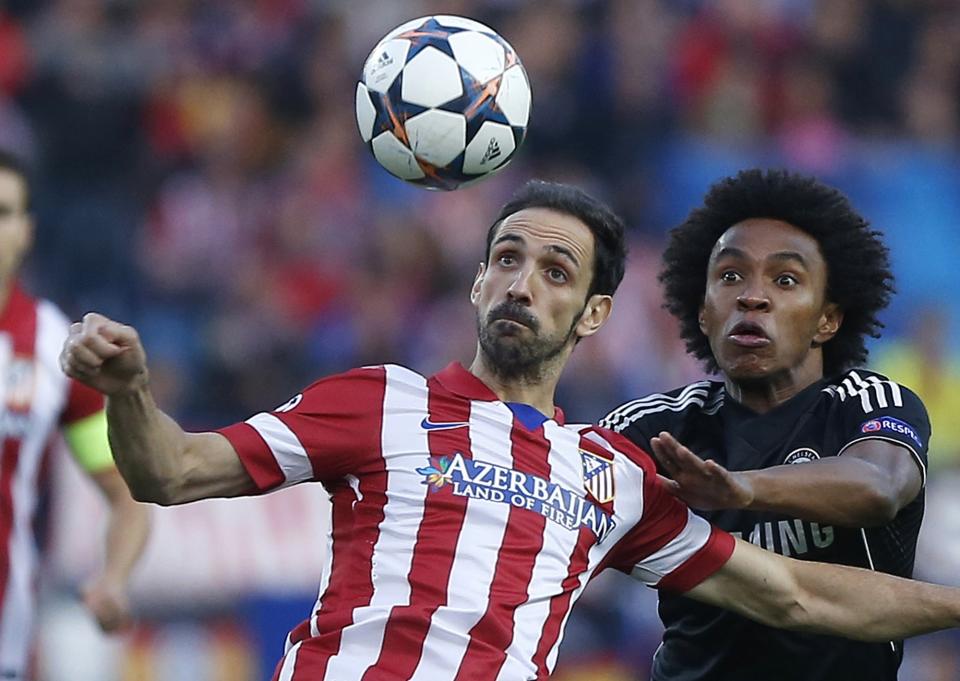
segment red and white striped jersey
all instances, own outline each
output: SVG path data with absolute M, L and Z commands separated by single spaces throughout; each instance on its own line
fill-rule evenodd
M 486 385 L 456 363 L 429 379 L 400 366 L 368 367 L 321 380 L 272 413 L 263 413 L 220 431 L 230 440 L 260 493 L 310 480 L 322 481 L 333 501 L 328 560 L 318 601 L 309 619 L 292 631 L 274 679 L 285 681 L 544 679 L 550 675 L 570 609 L 592 577 L 607 566 L 617 568 L 652 586 L 684 591 L 719 569 L 733 552 L 733 538 L 697 517 L 660 487 L 650 458 L 619 435 L 593 427 L 564 425 L 561 411 L 549 420 L 526 405 L 504 404 Z
M 51 302 L 31 298 L 15 286 L 5 307 L 0 310 L 0 678 L 20 679 L 26 675 L 30 650 L 34 611 L 37 552 L 33 528 L 41 466 L 50 438 L 57 429 L 95 413 L 103 408 L 103 399 L 99 393 L 67 378 L 59 368 L 58 357 L 68 330 L 68 320 Z

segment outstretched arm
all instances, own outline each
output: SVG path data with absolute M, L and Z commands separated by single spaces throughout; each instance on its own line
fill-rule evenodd
M 790 559 L 762 549 L 738 539 L 732 556 L 721 569 L 685 594 L 691 598 L 733 611 L 764 624 L 780 628 L 834 635 L 865 641 L 890 641 L 960 626 L 960 589 L 930 584 L 851 567 Z
M 217 433 L 185 433 L 179 425 L 156 406 L 149 388 L 149 375 L 145 353 L 136 330 L 95 313 L 88 313 L 80 323 L 73 324 L 61 355 L 61 366 L 68 375 L 105 394 L 107 399 L 108 434 L 117 467 L 136 499 L 166 505 L 183 503 L 203 498 L 239 495 L 252 490 L 253 484 L 233 447 L 225 437 Z
M 782 513 L 818 522 L 851 527 L 877 526 L 890 522 L 902 508 L 916 497 L 922 486 L 921 472 L 913 458 L 899 445 L 881 440 L 866 440 L 850 446 L 842 457 L 831 457 L 799 465 L 783 465 L 757 470 L 732 472 L 712 461 L 704 461 L 667 433 L 661 433 L 650 441 L 654 455 L 670 479 L 664 479 L 667 488 L 692 507 L 704 510 L 739 508 Z

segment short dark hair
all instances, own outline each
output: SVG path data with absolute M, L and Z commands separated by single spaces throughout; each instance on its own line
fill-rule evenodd
M 21 180 L 24 192 L 24 207 L 27 212 L 32 211 L 32 194 L 31 187 L 30 170 L 24 160 L 15 154 L 7 150 L 0 149 L 0 171 L 6 171 L 18 176 Z
M 659 278 L 664 287 L 666 308 L 678 319 L 688 353 L 705 362 L 708 370 L 717 371 L 719 367 L 699 324 L 699 312 L 705 296 L 709 258 L 718 239 L 731 226 L 750 218 L 766 218 L 784 221 L 804 231 L 817 241 L 827 267 L 826 298 L 841 307 L 844 317 L 838 333 L 823 346 L 824 372 L 829 376 L 864 363 L 867 359 L 866 336 L 877 337 L 883 325 L 877 318 L 878 312 L 886 307 L 894 290 L 887 248 L 882 241 L 882 234 L 871 229 L 868 222 L 854 210 L 845 195 L 814 178 L 781 170 L 766 171 L 750 168 L 710 186 L 702 206 L 693 210 L 684 222 L 670 232 Z
M 494 236 L 501 223 L 508 217 L 526 208 L 545 208 L 575 217 L 584 223 L 593 234 L 595 245 L 595 254 L 590 288 L 586 297 L 596 294 L 613 295 L 623 278 L 626 258 L 625 227 L 622 219 L 607 205 L 578 188 L 568 185 L 537 180 L 532 180 L 524 184 L 502 208 L 487 233 L 484 261 L 489 261 Z

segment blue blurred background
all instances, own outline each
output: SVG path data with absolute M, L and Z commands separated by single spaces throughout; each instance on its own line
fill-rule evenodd
M 190 429 L 218 427 L 283 402 L 315 377 L 362 364 L 396 361 L 428 373 L 474 352 L 474 321 L 467 297 L 490 219 L 516 186 L 531 176 L 576 183 L 611 202 L 628 219 L 632 256 L 610 327 L 577 349 L 559 400 L 573 420 L 593 420 L 626 398 L 679 385 L 701 374 L 683 353 L 655 280 L 664 234 L 698 203 L 711 182 L 747 166 L 773 166 L 808 172 L 838 186 L 888 239 L 899 293 L 886 315 L 884 339 L 872 345 L 871 365 L 913 388 L 925 400 L 933 420 L 928 514 L 918 560 L 919 577 L 960 585 L 960 306 L 955 276 L 960 247 L 960 7 L 948 0 L 550 0 L 360 1 L 356 0 L 7 0 L 0 11 L 0 145 L 22 153 L 36 168 L 37 241 L 26 275 L 31 290 L 55 300 L 73 317 L 93 308 L 138 326 L 150 353 L 157 402 Z M 158 510 L 152 542 L 133 586 L 141 624 L 121 639 L 101 640 L 72 600 L 75 586 L 95 566 L 98 544 L 89 527 L 103 518 L 99 502 L 70 464 L 58 465 L 49 528 L 40 660 L 45 680 L 242 681 L 266 678 L 282 648 L 284 636 L 312 607 L 324 557 L 325 507 L 321 488 L 290 490 L 267 498 Z M 510 169 L 477 186 L 446 195 L 407 187 L 380 169 L 359 140 L 353 117 L 355 83 L 368 50 L 392 27 L 415 16 L 440 12 L 470 16 L 496 28 L 516 48 L 532 80 L 533 110 L 528 139 Z M 644 680 L 659 636 L 654 593 L 614 575 L 594 582 L 569 624 L 556 676 L 558 680 Z M 909 643 L 904 681 L 960 680 L 957 638 L 950 634 Z

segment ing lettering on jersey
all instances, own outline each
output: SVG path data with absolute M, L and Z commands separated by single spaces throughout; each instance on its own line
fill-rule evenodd
M 821 525 L 815 522 L 805 522 L 799 519 L 790 519 L 775 522 L 769 521 L 756 524 L 747 538 L 738 530 L 730 533 L 767 550 L 787 556 L 801 556 L 813 551 L 827 548 L 834 543 L 835 536 L 834 527 L 827 525 Z
M 617 525 L 611 516 L 576 492 L 537 476 L 483 461 L 468 458 L 458 451 L 452 456 L 430 456 L 428 466 L 416 469 L 418 473 L 425 476 L 423 483 L 429 485 L 431 494 L 448 490 L 455 496 L 508 504 L 540 514 L 550 521 L 572 531 L 585 527 L 594 533 L 599 544 Z

